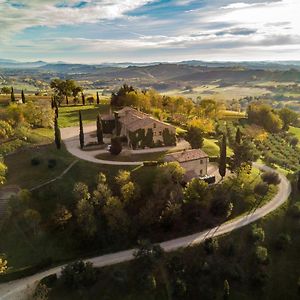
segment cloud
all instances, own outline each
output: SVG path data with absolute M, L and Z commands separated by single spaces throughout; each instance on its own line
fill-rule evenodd
M 27 28 L 38 26 L 46 26 L 51 27 L 63 25 L 70 25 L 88 23 L 96 23 L 102 20 L 112 20 L 124 17 L 127 12 L 133 10 L 154 0 L 125 0 L 121 1 L 115 0 L 89 0 L 85 1 L 71 0 L 63 2 L 56 0 L 30 0 L 28 1 L 19 1 L 17 6 L 14 2 L 8 1 L 4 2 L 0 2 L 0 33 L 7 35 L 21 31 Z
M 300 31 L 300 22 L 297 15 L 300 10 L 300 0 L 278 0 L 274 1 L 260 0 L 245 0 L 238 2 L 231 0 L 204 0 L 200 1 L 188 0 L 161 1 L 157 0 L 78 0 L 63 1 L 53 0 L 45 0 L 17 1 L 21 6 L 12 5 L 12 1 L 0 0 L 0 32 L 2 36 L 0 43 L 0 56 L 9 54 L 13 59 L 23 56 L 41 59 L 46 57 L 71 58 L 76 61 L 99 60 L 131 60 L 135 59 L 144 60 L 185 59 L 189 58 L 196 59 L 224 59 L 251 58 L 255 55 L 260 59 L 269 56 L 273 58 L 286 58 L 290 54 L 290 60 L 300 56 Z

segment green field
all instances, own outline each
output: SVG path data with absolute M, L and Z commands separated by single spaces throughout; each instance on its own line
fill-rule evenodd
M 79 116 L 78 115 L 80 110 L 82 113 L 82 117 L 84 125 L 85 124 L 89 123 L 96 122 L 96 120 L 98 113 L 103 114 L 107 114 L 111 111 L 110 110 L 109 102 L 107 101 L 102 100 L 100 105 L 88 105 L 84 106 L 80 105 L 74 106 L 63 106 L 59 108 L 59 126 L 63 128 L 66 127 L 74 126 L 78 125 L 79 120 Z
M 194 99 L 194 101 L 197 97 L 201 97 L 201 99 L 214 99 L 220 101 L 244 98 L 244 97 L 249 96 L 255 97 L 264 95 L 265 94 L 272 94 L 269 90 L 263 87 L 234 86 L 222 87 L 217 84 L 210 84 L 194 87 L 192 90 L 176 89 L 161 93 L 165 95 L 176 96 L 182 96 Z
M 294 127 L 290 126 L 289 131 L 291 133 L 293 133 L 300 141 L 300 128 L 296 127 Z
M 205 138 L 204 140 L 204 144 L 202 148 L 202 150 L 208 154 L 208 155 L 212 157 L 216 157 L 219 156 L 220 152 L 220 149 L 218 144 L 218 140 L 214 139 L 209 139 Z M 227 146 L 227 156 L 232 156 L 233 154 L 233 152 L 231 148 Z

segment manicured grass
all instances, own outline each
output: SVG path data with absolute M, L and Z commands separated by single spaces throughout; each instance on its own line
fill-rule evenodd
M 215 156 L 219 156 L 220 149 L 219 151 L 218 141 L 215 139 L 209 139 L 205 138 L 204 140 L 204 144 L 202 148 L 202 150 L 210 156 L 217 157 Z
M 100 105 L 88 105 L 84 106 L 80 105 L 73 106 L 63 106 L 59 108 L 59 126 L 63 128 L 66 127 L 74 126 L 78 125 L 79 120 L 79 116 L 78 115 L 81 110 L 82 114 L 83 123 L 87 124 L 88 123 L 96 122 L 96 120 L 98 113 L 103 114 L 108 114 L 110 109 L 110 106 L 108 101 L 102 101 Z
M 220 149 L 218 144 L 218 140 L 216 139 L 209 139 L 205 138 L 204 140 L 204 144 L 202 148 L 202 150 L 208 154 L 209 156 L 214 157 L 219 156 L 220 153 Z M 232 156 L 233 154 L 233 153 L 232 149 L 228 146 L 227 147 L 227 156 Z
M 294 127 L 290 126 L 289 131 L 291 133 L 293 133 L 300 141 L 300 128 L 298 127 Z
M 157 152 L 159 153 L 155 153 L 135 154 L 127 154 L 129 155 L 123 154 L 121 153 L 120 155 L 116 156 L 109 153 L 101 154 L 97 155 L 96 158 L 103 160 L 117 161 L 126 162 L 134 162 L 153 161 L 157 161 L 163 159 L 166 153 L 167 152 Z
M 21 134 L 19 134 L 19 136 L 7 141 L 0 144 L 0 155 L 6 155 L 22 149 L 25 149 L 29 147 L 32 147 L 32 145 L 43 145 L 48 144 L 52 142 L 54 138 L 54 133 L 53 129 L 45 128 L 40 128 L 36 129 L 30 129 L 26 130 Z
M 22 188 L 31 188 L 35 186 L 45 182 L 61 174 L 67 167 L 75 158 L 69 155 L 64 148 L 60 150 L 57 150 L 54 145 L 47 145 L 45 146 L 39 146 L 25 149 L 20 151 L 16 153 L 5 157 L 5 164 L 7 165 L 8 169 L 6 185 L 10 185 L 11 184 L 20 186 Z M 48 159 L 55 159 L 57 164 L 53 169 L 48 168 Z M 31 165 L 31 161 L 34 157 L 39 160 L 40 164 L 36 166 Z

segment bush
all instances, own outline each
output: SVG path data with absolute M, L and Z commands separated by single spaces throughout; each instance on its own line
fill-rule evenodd
M 266 195 L 268 192 L 269 188 L 268 184 L 264 183 L 266 182 L 260 182 L 262 183 L 258 183 L 254 188 L 254 190 L 255 194 L 256 194 L 262 197 L 266 196 Z
M 96 281 L 97 279 L 97 273 L 95 269 L 93 267 L 92 263 L 89 262 L 85 263 L 82 261 L 77 261 L 68 265 L 62 269 L 61 277 L 60 279 L 66 287 L 76 289 L 92 286 Z
M 121 153 L 122 149 L 122 145 L 119 137 L 115 137 L 111 139 L 111 143 L 110 152 L 112 155 L 119 155 Z
M 257 246 L 255 252 L 256 258 L 259 264 L 260 263 L 266 263 L 268 259 L 268 252 L 267 248 L 266 248 L 262 246 Z
M 265 234 L 263 228 L 259 227 L 256 224 L 252 226 L 251 236 L 254 241 L 257 242 L 263 242 L 265 238 Z
M 41 164 L 41 162 L 39 158 L 32 158 L 31 161 L 31 165 L 33 166 L 37 166 Z
M 262 174 L 261 177 L 263 181 L 264 182 L 270 185 L 272 184 L 274 185 L 278 185 L 281 181 L 278 174 L 275 172 L 266 172 Z
M 48 162 L 48 167 L 49 169 L 53 169 L 55 167 L 57 163 L 55 159 L 49 159 Z

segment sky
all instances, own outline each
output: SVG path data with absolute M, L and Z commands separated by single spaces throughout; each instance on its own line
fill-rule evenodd
M 18 0 L 0 0 L 0 58 L 27 61 L 43 60 L 52 62 L 61 61 L 76 63 L 133 62 L 155 62 L 193 60 L 222 61 L 300 60 L 300 0 L 242 0 L 238 1 L 226 0 Z

